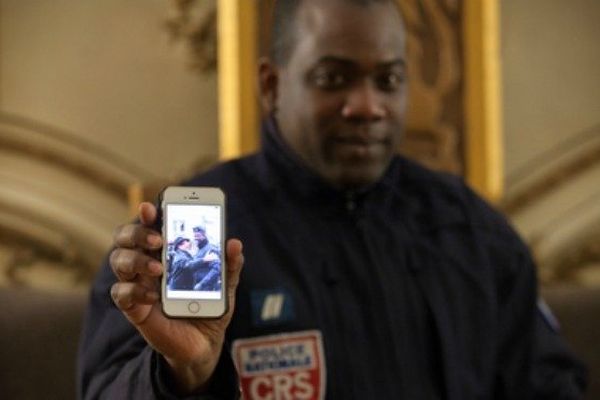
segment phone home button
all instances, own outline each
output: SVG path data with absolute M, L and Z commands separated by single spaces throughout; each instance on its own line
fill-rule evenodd
M 199 312 L 200 308 L 200 304 L 198 302 L 194 301 L 193 301 L 188 304 L 188 309 L 191 313 L 195 314 Z

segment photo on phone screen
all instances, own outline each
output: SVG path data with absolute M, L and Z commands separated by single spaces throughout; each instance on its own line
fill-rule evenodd
M 221 300 L 223 295 L 222 284 L 222 253 L 223 249 L 222 236 L 222 206 L 218 205 L 184 204 L 167 204 L 165 212 L 165 232 L 167 245 L 166 254 L 166 295 L 167 299 Z

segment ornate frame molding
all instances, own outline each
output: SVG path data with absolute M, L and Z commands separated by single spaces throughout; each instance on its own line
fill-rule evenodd
M 257 31 L 257 7 L 255 1 L 241 0 L 219 0 L 217 12 L 218 20 L 217 26 L 218 34 L 219 104 L 219 137 L 220 149 L 219 154 L 221 159 L 233 158 L 256 149 L 258 145 L 259 112 L 255 88 L 257 84 L 256 79 L 256 62 L 258 54 Z
M 464 156 L 466 163 L 466 176 L 471 185 L 490 200 L 495 201 L 501 198 L 503 177 L 501 134 L 498 0 L 480 1 L 463 0 L 462 5 L 463 32 L 464 80 L 465 87 L 464 98 L 465 131 Z M 245 0 L 218 0 L 218 24 L 219 33 L 218 54 L 219 78 L 221 158 L 233 158 L 256 148 L 258 141 L 258 107 L 255 96 L 255 65 L 258 54 L 257 37 L 258 32 L 255 3 Z M 457 8 L 457 0 L 437 0 L 451 9 Z M 431 0 L 423 0 L 431 7 Z
M 503 160 L 501 98 L 500 50 L 499 0 L 479 1 L 464 0 L 464 17 L 463 34 L 465 69 L 465 141 L 466 177 L 472 186 L 491 201 L 497 201 L 501 198 L 503 190 Z

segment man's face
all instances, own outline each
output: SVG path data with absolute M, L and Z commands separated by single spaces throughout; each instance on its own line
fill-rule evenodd
M 194 237 L 196 241 L 200 242 L 206 239 L 206 233 L 200 230 L 196 230 L 195 232 L 194 230 Z
M 366 7 L 335 1 L 304 1 L 297 13 L 296 43 L 286 66 L 276 67 L 277 83 L 272 95 L 275 115 L 286 142 L 311 168 L 336 187 L 346 189 L 356 189 L 376 182 L 385 171 L 397 147 L 403 124 L 406 94 L 405 59 L 405 34 L 400 15 L 392 3 L 377 3 Z
M 178 249 L 189 250 L 190 250 L 191 246 L 191 242 L 188 240 L 184 240 L 178 247 Z

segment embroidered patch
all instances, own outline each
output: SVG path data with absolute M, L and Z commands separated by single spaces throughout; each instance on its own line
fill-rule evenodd
M 286 290 L 280 289 L 272 289 L 270 290 L 259 290 L 251 292 L 251 304 L 253 324 L 256 326 L 267 325 L 272 325 L 293 320 L 294 316 L 293 307 L 293 302 L 292 298 Z
M 244 400 L 278 400 L 291 399 L 314 400 L 325 398 L 325 363 L 321 335 L 320 331 L 312 330 L 299 332 L 280 334 L 235 340 L 232 347 L 232 354 L 239 373 Z

